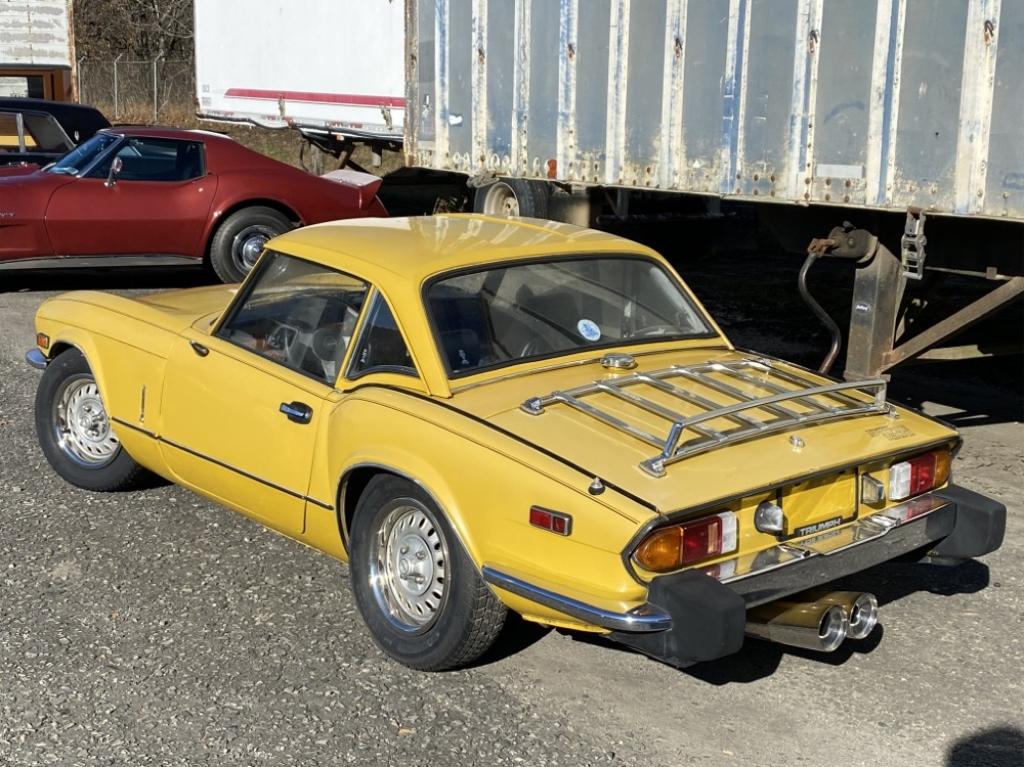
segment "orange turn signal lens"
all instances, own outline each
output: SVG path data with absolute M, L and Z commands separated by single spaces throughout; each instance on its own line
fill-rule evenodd
M 44 349 L 48 349 L 50 342 L 49 336 L 43 333 L 37 333 L 36 339 L 36 343 L 39 348 Z
M 939 487 L 945 484 L 949 481 L 951 474 L 951 454 L 949 450 L 943 449 L 935 452 L 935 479 L 932 487 Z
M 668 572 L 735 551 L 738 543 L 736 514 L 730 510 L 692 520 L 682 524 L 662 528 L 654 531 L 638 546 L 633 556 L 639 565 L 651 572 Z
M 683 531 L 681 526 L 673 526 L 658 530 L 645 539 L 636 550 L 634 557 L 638 564 L 652 572 L 667 572 L 680 568 L 682 564 L 682 549 Z

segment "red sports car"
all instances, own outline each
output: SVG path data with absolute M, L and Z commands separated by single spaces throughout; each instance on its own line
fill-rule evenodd
M 46 168 L 18 167 L 0 169 L 0 271 L 53 266 L 171 265 L 206 261 L 224 282 L 239 282 L 251 268 L 267 240 L 297 226 L 344 218 L 388 215 L 376 195 L 380 178 L 344 170 L 320 178 L 259 154 L 222 135 L 196 130 L 121 127 L 103 130 Z

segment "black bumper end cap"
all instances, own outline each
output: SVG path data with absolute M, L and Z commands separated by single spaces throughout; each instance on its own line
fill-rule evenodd
M 1007 510 L 1004 504 L 974 491 L 954 484 L 944 489 L 935 491 L 934 495 L 955 503 L 957 508 L 956 521 L 952 533 L 936 545 L 928 554 L 955 559 L 966 559 L 978 557 L 998 549 L 1003 542 L 1005 531 Z
M 672 617 L 673 627 L 668 631 L 641 634 L 622 632 L 611 632 L 610 639 L 664 662 L 682 668 L 701 662 L 713 660 L 739 651 L 743 645 L 746 616 L 746 606 L 742 597 L 715 579 L 701 572 L 689 570 L 675 574 L 658 577 L 650 585 L 647 602 L 665 611 Z

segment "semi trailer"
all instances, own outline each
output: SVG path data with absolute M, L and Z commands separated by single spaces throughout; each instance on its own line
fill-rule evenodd
M 786 248 L 809 253 L 799 289 L 836 336 L 840 331 L 807 291 L 806 274 L 819 257 L 848 260 L 854 286 L 844 360 L 847 377 L 874 376 L 927 350 L 1018 298 L 1024 291 L 1024 84 L 1024 0 L 861 0 L 430 0 L 284 3 L 280 0 L 249 0 L 241 14 L 238 1 L 196 0 L 200 114 L 299 128 L 310 140 L 344 160 L 353 140 L 400 147 L 407 167 L 451 174 L 468 184 L 468 204 L 481 212 L 549 218 L 581 224 L 722 209 L 739 203 Z M 986 280 L 990 290 L 926 328 L 906 322 L 908 285 L 917 296 L 950 272 Z M 212 36 L 218 14 L 247 17 L 233 24 L 265 31 L 265 44 L 253 46 L 248 35 Z M 342 115 L 338 93 L 362 104 L 361 119 Z

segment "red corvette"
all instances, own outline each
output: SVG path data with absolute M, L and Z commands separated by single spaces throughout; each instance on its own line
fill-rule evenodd
M 381 181 L 373 176 L 340 170 L 328 177 L 317 177 L 248 149 L 227 137 L 205 131 L 128 127 L 103 130 L 46 168 L 14 167 L 0 170 L 0 271 L 55 266 L 165 265 L 207 262 L 224 282 L 238 282 L 250 270 L 267 240 L 297 226 L 344 218 L 388 215 L 376 194 Z

